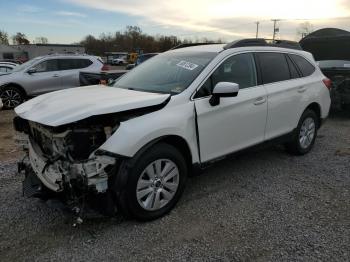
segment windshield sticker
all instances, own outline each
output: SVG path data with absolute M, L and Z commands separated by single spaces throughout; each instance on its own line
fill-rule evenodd
M 176 65 L 178 66 L 188 70 L 192 70 L 191 71 L 198 67 L 199 66 L 190 62 L 182 61 L 181 61 Z

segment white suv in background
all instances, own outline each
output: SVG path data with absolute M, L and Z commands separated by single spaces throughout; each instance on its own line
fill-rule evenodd
M 101 70 L 104 65 L 102 60 L 98 57 L 85 55 L 73 55 L 49 55 L 35 58 L 23 64 L 17 66 L 11 71 L 0 75 L 0 98 L 2 98 L 5 108 L 14 108 L 23 102 L 26 98 L 35 96 L 49 92 L 69 88 L 80 86 L 79 79 L 79 72 L 83 69 L 88 72 L 91 71 L 93 72 Z
M 320 71 L 310 53 L 288 48 L 280 48 L 283 44 L 268 44 L 262 40 L 242 40 L 229 44 L 206 45 L 175 49 L 159 55 L 140 65 L 119 79 L 113 86 L 102 88 L 97 86 L 83 87 L 46 94 L 33 99 L 16 108 L 15 129 L 24 134 L 23 141 L 28 156 L 19 165 L 19 170 L 25 170 L 24 190 L 28 196 L 48 197 L 54 191 L 77 210 L 88 200 L 97 199 L 99 209 L 110 214 L 116 209 L 139 220 L 155 219 L 169 212 L 180 198 L 185 186 L 187 176 L 196 170 L 240 150 L 271 140 L 285 144 L 290 153 L 301 155 L 311 150 L 322 122 L 328 115 L 330 105 L 329 82 Z

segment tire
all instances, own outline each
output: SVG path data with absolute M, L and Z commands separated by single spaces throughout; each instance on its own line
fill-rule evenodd
M 316 114 L 313 110 L 309 109 L 305 110 L 300 119 L 296 130 L 293 136 L 292 140 L 285 145 L 288 152 L 294 155 L 303 155 L 309 152 L 312 148 L 315 142 L 319 125 L 319 120 Z
M 12 86 L 5 86 L 7 87 L 2 87 L 0 90 L 0 99 L 1 97 L 3 103 L 4 109 L 12 109 L 24 102 L 25 98 L 25 96 L 22 91 L 18 87 Z
M 156 219 L 165 215 L 174 207 L 180 198 L 184 190 L 186 182 L 188 170 L 185 160 L 180 152 L 174 146 L 162 143 L 156 145 L 137 155 L 131 159 L 123 161 L 118 172 L 113 186 L 114 188 L 118 210 L 128 217 L 134 218 L 141 221 L 147 221 Z M 161 161 L 160 170 L 167 171 L 163 177 L 161 175 L 157 178 L 156 166 L 157 161 Z

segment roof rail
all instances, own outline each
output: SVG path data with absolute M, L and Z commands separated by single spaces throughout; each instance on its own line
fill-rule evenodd
M 236 48 L 240 47 L 255 46 L 264 46 L 277 47 L 294 49 L 298 50 L 302 50 L 302 49 L 299 43 L 297 42 L 286 40 L 277 40 L 258 38 L 252 38 L 250 39 L 243 39 L 234 41 L 224 46 L 224 49 Z
M 221 43 L 209 43 L 205 42 L 207 43 L 188 43 L 180 44 L 176 46 L 171 48 L 170 50 L 172 50 L 188 47 L 195 46 L 204 45 L 219 44 Z

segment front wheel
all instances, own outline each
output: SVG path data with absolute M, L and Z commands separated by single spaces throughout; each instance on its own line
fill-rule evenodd
M 173 146 L 166 144 L 159 144 L 152 147 L 141 154 L 136 156 L 127 162 L 122 163 L 122 166 L 117 175 L 117 176 L 126 178 L 126 184 L 123 188 L 119 188 L 117 196 L 118 205 L 123 213 L 139 220 L 152 220 L 160 217 L 166 214 L 173 208 L 180 198 L 185 186 L 188 171 L 186 162 L 181 153 Z M 120 186 L 117 178 L 116 189 Z
M 298 126 L 292 140 L 286 144 L 286 148 L 289 153 L 296 155 L 303 155 L 309 152 L 312 148 L 314 144 L 317 134 L 317 129 L 319 125 L 318 121 L 318 117 L 314 111 L 308 109 L 304 112 L 299 121 Z
M 18 88 L 14 86 L 7 86 L 0 89 L 0 98 L 1 98 L 3 103 L 4 109 L 12 109 L 24 102 L 24 96 L 22 91 Z

